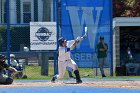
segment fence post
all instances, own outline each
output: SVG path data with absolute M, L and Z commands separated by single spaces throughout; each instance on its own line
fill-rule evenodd
M 46 53 L 42 53 L 42 58 L 41 71 L 41 75 L 48 75 L 48 67 L 49 67 L 48 63 L 48 59 L 49 59 Z
M 7 21 L 6 19 L 7 23 L 7 31 L 6 29 L 7 33 L 7 51 L 8 61 L 8 65 L 10 65 L 10 12 L 9 14 L 10 10 L 10 7 L 9 9 L 10 3 L 9 5 L 9 0 L 6 0 L 6 15 Z M 10 76 L 10 71 L 8 69 L 8 75 L 10 78 L 11 74 Z
M 55 51 L 54 54 L 54 75 L 58 73 L 58 69 L 57 62 L 57 51 Z

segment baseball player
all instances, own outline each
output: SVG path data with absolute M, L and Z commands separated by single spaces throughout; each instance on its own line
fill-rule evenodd
M 75 61 L 71 59 L 70 54 L 71 50 L 73 50 L 77 44 L 78 43 L 80 42 L 88 36 L 84 35 L 83 37 L 79 37 L 75 40 L 66 41 L 68 40 L 66 40 L 62 37 L 58 40 L 59 44 L 59 48 L 58 63 L 58 74 L 54 76 L 53 77 L 51 81 L 52 82 L 54 83 L 56 79 L 61 79 L 63 78 L 65 73 L 66 67 L 69 67 L 73 69 L 71 70 L 73 70 L 76 77 L 75 76 L 76 80 L 76 83 L 82 83 L 82 81 L 80 77 L 77 64 L 74 62 Z
M 10 54 L 10 63 L 12 67 L 17 68 L 18 68 L 19 64 L 18 63 L 15 59 L 15 55 L 14 54 Z
M 0 84 L 12 84 L 13 80 L 13 78 L 9 77 L 4 74 L 3 75 L 3 71 L 6 70 L 4 69 L 9 70 L 13 72 L 16 72 L 17 70 L 15 68 L 11 67 L 9 67 L 7 63 L 5 61 L 6 57 L 4 55 L 0 54 Z

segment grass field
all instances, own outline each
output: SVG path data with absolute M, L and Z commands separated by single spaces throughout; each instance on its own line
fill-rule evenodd
M 41 75 L 41 66 L 26 66 L 24 72 L 23 70 L 24 74 L 25 74 L 29 77 L 26 79 L 51 79 L 54 74 L 54 70 L 52 66 L 49 66 L 49 68 L 48 75 Z M 93 72 L 93 69 L 89 68 L 79 68 L 80 73 L 81 77 L 92 77 L 93 75 L 92 76 Z M 68 74 L 66 70 L 65 77 L 63 78 L 67 78 L 68 76 Z M 73 75 L 74 77 L 74 74 Z
M 52 77 L 54 73 L 54 71 L 53 66 L 49 66 L 49 68 L 48 75 L 41 75 L 41 66 L 26 66 L 24 71 L 23 72 L 29 77 L 26 79 L 31 80 L 50 80 Z M 95 69 L 89 68 L 79 68 L 80 74 L 82 79 L 83 78 L 93 78 L 102 79 L 102 77 L 100 75 L 96 76 Z M 116 79 L 120 78 L 122 79 L 125 78 L 123 79 L 130 78 L 140 78 L 140 76 L 113 76 L 113 77 L 108 75 L 106 78 L 109 79 L 111 78 Z M 68 74 L 66 70 L 65 77 L 63 78 L 68 78 Z M 74 74 L 73 75 L 74 77 Z

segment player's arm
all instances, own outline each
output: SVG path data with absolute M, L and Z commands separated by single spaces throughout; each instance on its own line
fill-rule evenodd
M 19 62 L 18 64 L 17 60 L 13 60 L 16 62 L 16 66 L 19 66 Z
M 81 37 L 80 36 L 76 38 L 76 42 L 78 43 L 84 40 L 87 36 L 86 34 Z
M 107 44 L 103 43 L 102 42 L 103 48 L 100 49 L 100 51 L 107 51 L 108 49 L 108 48 Z
M 4 68 L 6 68 L 6 70 L 10 70 L 10 71 L 14 72 L 18 71 L 16 69 L 8 65 L 6 61 L 3 65 Z
M 98 51 L 104 51 L 104 48 L 101 47 L 99 43 L 97 46 Z
M 75 42 L 70 46 L 70 50 L 73 50 L 78 42 L 75 40 Z
M 85 39 L 87 36 L 88 35 L 84 35 L 81 37 L 77 37 L 76 40 L 72 40 L 72 45 L 71 43 L 68 49 L 67 47 L 67 51 L 73 50 L 77 44 L 78 43 Z
M 17 72 L 17 70 L 13 67 L 10 66 L 8 69 L 13 72 Z
M 81 37 L 77 37 L 77 38 L 74 43 L 70 46 L 70 50 L 73 50 L 77 44 L 78 43 L 84 40 L 87 36 L 88 35 L 84 35 Z
M 103 46 L 106 52 L 108 49 L 108 48 L 107 44 L 104 43 Z

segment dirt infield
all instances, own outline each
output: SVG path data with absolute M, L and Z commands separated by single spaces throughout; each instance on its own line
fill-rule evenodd
M 69 86 L 75 86 L 90 87 L 105 88 L 121 88 L 136 89 L 140 89 L 140 81 L 138 80 L 139 81 L 135 80 L 136 81 L 132 80 L 119 80 L 115 81 L 113 80 L 109 81 L 111 80 L 106 81 L 104 80 L 97 80 L 92 81 L 88 82 L 90 81 L 86 82 L 84 82 L 80 84 L 70 83 L 65 83 L 61 81 L 59 83 L 59 81 L 55 83 L 51 83 L 50 81 L 46 82 L 14 82 L 13 84 L 9 85 L 0 85 L 0 88 L 15 88 L 30 87 L 46 87 L 46 86 L 50 87 L 54 87 Z

